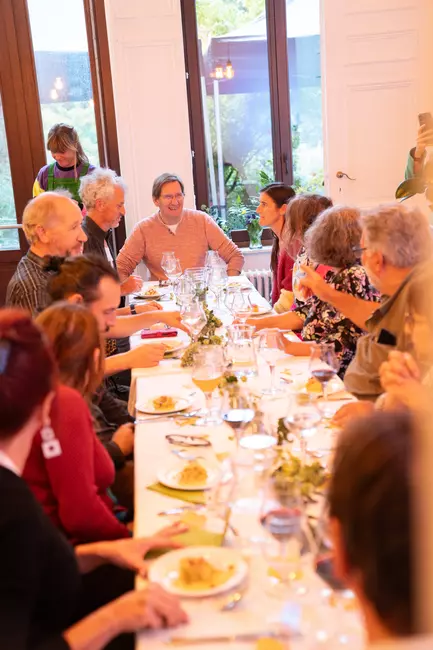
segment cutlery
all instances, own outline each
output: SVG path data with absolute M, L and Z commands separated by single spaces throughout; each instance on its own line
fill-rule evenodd
M 187 454 L 182 450 L 176 450 L 175 449 L 171 450 L 171 454 L 172 453 L 180 458 L 180 459 L 188 461 L 192 461 L 202 459 L 202 460 L 206 460 L 207 459 L 203 456 L 199 455 L 191 455 Z
M 219 611 L 223 612 L 232 611 L 241 601 L 244 595 L 246 590 L 241 591 L 237 591 L 230 594 L 224 600 L 222 604 L 219 608 Z
M 175 419 L 191 419 L 196 417 L 200 410 L 194 410 L 196 411 L 191 411 L 187 413 L 178 413 L 167 415 L 160 415 L 162 416 L 155 415 L 142 417 L 138 416 L 135 421 L 135 424 L 154 421 L 158 422 L 165 421 L 169 421 Z
M 289 632 L 285 633 L 279 633 L 267 631 L 251 633 L 244 633 L 229 635 L 212 636 L 192 637 L 173 636 L 165 643 L 168 645 L 178 646 L 185 645 L 196 645 L 216 643 L 244 642 L 255 641 L 261 638 L 268 637 L 266 638 L 285 639 L 292 638 L 294 635 Z

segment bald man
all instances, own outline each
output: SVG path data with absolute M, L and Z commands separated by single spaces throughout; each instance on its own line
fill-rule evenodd
M 51 273 L 44 270 L 45 256 L 63 256 L 78 255 L 82 253 L 87 237 L 82 228 L 82 215 L 77 203 L 70 198 L 70 193 L 63 191 L 56 192 L 46 192 L 31 200 L 25 208 L 22 221 L 25 234 L 30 247 L 28 252 L 20 261 L 15 272 L 8 285 L 6 299 L 6 306 L 14 306 L 29 310 L 35 316 L 49 305 L 49 296 L 47 290 L 47 282 Z

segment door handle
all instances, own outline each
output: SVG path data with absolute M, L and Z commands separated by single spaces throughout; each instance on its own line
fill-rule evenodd
M 346 173 L 341 171 L 337 171 L 336 176 L 338 179 L 347 178 L 347 179 L 352 181 L 356 181 L 356 179 L 349 176 Z
M 284 153 L 282 157 L 285 168 L 285 173 L 288 175 L 290 173 L 289 166 L 289 158 L 287 153 Z

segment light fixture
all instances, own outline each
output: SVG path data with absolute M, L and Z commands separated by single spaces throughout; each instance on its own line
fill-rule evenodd
M 224 77 L 224 70 L 222 66 L 220 65 L 219 65 L 215 67 L 215 78 L 218 79 L 223 79 Z
M 57 90 L 62 90 L 64 87 L 64 83 L 61 77 L 56 77 L 54 84 L 54 88 Z
M 59 96 L 57 91 L 54 87 L 50 92 L 50 96 L 53 101 L 57 100 Z
M 233 67 L 230 59 L 228 59 L 225 70 L 224 75 L 227 79 L 233 79 L 234 75 L 235 75 L 234 69 Z

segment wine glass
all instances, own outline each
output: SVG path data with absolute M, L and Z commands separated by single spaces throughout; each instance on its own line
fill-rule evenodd
M 205 325 L 206 325 L 207 319 L 202 305 L 198 299 L 194 299 L 181 306 L 181 321 L 186 326 L 190 333 L 191 337 L 191 342 L 194 343 Z
M 253 312 L 253 307 L 250 300 L 249 293 L 240 291 L 239 288 L 231 294 L 231 300 L 228 306 L 234 317 L 244 324 L 249 316 L 251 316 Z
M 268 329 L 270 330 L 264 330 L 259 333 L 259 338 L 258 353 L 266 362 L 270 368 L 271 376 L 271 386 L 262 390 L 262 394 L 276 396 L 283 392 L 279 385 L 276 369 L 277 361 L 283 357 L 285 353 L 281 346 L 280 340 L 281 334 L 279 330 Z
M 225 263 L 223 259 L 222 259 L 217 251 L 213 250 L 208 250 L 206 254 L 205 261 L 205 266 L 209 268 L 214 267 L 218 267 L 220 266 L 225 267 Z
M 239 444 L 239 439 L 245 426 L 253 420 L 255 413 L 251 400 L 248 395 L 237 391 L 226 390 L 223 399 L 223 420 L 232 428 L 237 444 Z
M 291 477 L 273 473 L 265 482 L 260 510 L 260 522 L 277 543 L 277 547 L 268 543 L 265 548 L 265 555 L 271 566 L 272 576 L 272 582 L 268 592 L 277 598 L 285 600 L 293 597 L 292 581 L 296 578 L 299 571 L 302 550 L 305 543 L 305 526 L 302 500 L 298 483 Z
M 192 382 L 204 393 L 206 401 L 206 407 L 202 412 L 202 416 L 196 423 L 196 425 L 209 426 L 220 424 L 222 420 L 220 416 L 212 416 L 211 412 L 212 408 L 212 395 L 214 391 L 220 383 L 226 367 L 225 357 L 223 347 L 216 345 L 204 345 L 199 347 L 194 357 L 192 373 Z
M 316 397 L 308 393 L 298 393 L 294 395 L 292 411 L 285 420 L 285 423 L 289 429 L 295 429 L 300 441 L 301 455 L 302 464 L 305 464 L 308 452 L 307 443 L 307 439 L 315 435 L 322 418 L 321 414 L 316 404 Z
M 176 282 L 182 275 L 182 270 L 179 259 L 175 258 L 171 258 L 165 262 L 164 271 L 165 269 L 166 274 L 169 279 L 173 289 L 174 291 Z
M 176 285 L 175 292 L 176 297 L 178 303 L 181 307 L 188 303 L 192 301 L 194 297 L 194 289 L 191 281 L 186 277 L 180 277 Z
M 221 308 L 221 295 L 227 284 L 228 278 L 226 268 L 219 266 L 213 266 L 209 269 L 208 282 L 209 288 L 213 291 L 216 297 L 217 301 L 217 308 Z
M 339 368 L 339 362 L 335 352 L 335 348 L 334 343 L 319 343 L 311 348 L 310 362 L 309 365 L 311 375 L 320 382 L 322 387 L 323 403 L 321 409 L 323 417 L 333 417 L 333 412 L 328 397 L 328 382 L 333 379 L 337 373 Z
M 173 267 L 176 256 L 174 251 L 163 252 L 161 259 L 161 267 L 164 271 L 167 277 L 169 276 L 169 272 Z

